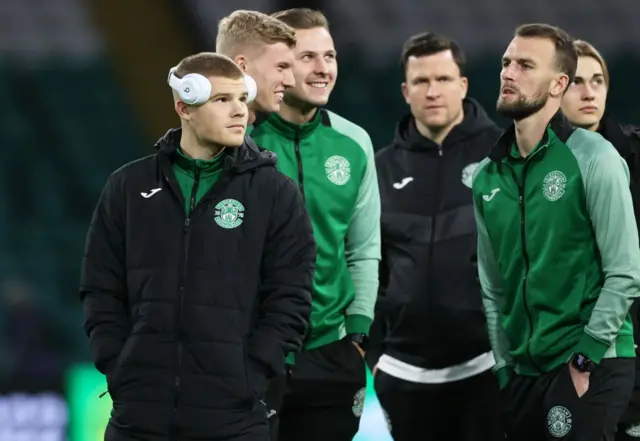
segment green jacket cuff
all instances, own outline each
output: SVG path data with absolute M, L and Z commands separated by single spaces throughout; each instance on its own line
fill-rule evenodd
M 346 330 L 347 334 L 365 334 L 367 337 L 369 334 L 369 330 L 373 320 L 366 316 L 353 314 L 346 316 Z
M 285 364 L 290 365 L 294 365 L 295 363 L 295 353 L 292 352 L 287 355 L 285 360 Z
M 580 353 L 582 354 L 595 363 L 600 363 L 604 355 L 607 351 L 609 349 L 609 345 L 598 340 L 594 338 L 585 332 L 584 332 L 574 350 L 574 353 Z

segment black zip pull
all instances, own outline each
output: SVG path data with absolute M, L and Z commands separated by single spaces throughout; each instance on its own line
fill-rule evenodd
M 108 390 L 105 391 L 99 395 L 99 397 L 100 399 L 104 397 L 108 392 Z

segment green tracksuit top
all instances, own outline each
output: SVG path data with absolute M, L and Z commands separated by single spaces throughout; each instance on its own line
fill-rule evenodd
M 380 245 L 380 202 L 372 144 L 365 130 L 330 111 L 320 109 L 309 123 L 298 125 L 287 122 L 276 114 L 260 115 L 251 130 L 251 136 L 259 146 L 277 154 L 277 168 L 298 183 L 313 225 L 318 250 L 313 288 L 312 309 L 309 332 L 304 348 L 313 349 L 338 340 L 351 333 L 367 335 L 373 319 L 378 287 L 378 269 L 381 256 Z
M 487 158 L 477 167 L 473 180 L 473 194 L 478 232 L 478 267 L 490 337 L 496 361 L 495 370 L 503 387 L 512 369 L 518 374 L 535 376 L 551 371 L 569 360 L 573 353 L 582 353 L 597 364 L 604 357 L 635 357 L 632 324 L 628 310 L 640 291 L 640 248 L 629 186 L 628 166 L 610 143 L 596 133 L 571 127 L 562 114 L 558 113 L 551 121 L 542 140 L 526 159 L 521 157 L 516 145 L 514 127 L 507 130 Z

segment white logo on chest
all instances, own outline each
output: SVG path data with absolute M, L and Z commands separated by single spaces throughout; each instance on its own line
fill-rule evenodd
M 245 214 L 245 207 L 238 201 L 234 199 L 226 199 L 221 201 L 215 206 L 214 219 L 219 226 L 226 229 L 232 229 L 237 227 L 242 224 Z
M 413 181 L 413 177 L 405 177 L 399 182 L 394 183 L 393 186 L 395 189 L 399 190 L 403 188 L 411 182 Z
M 325 169 L 326 175 L 330 182 L 340 186 L 345 185 L 349 181 L 351 176 L 350 171 L 350 164 L 347 159 L 339 155 L 335 155 L 328 158 L 325 163 Z
M 142 192 L 140 193 L 143 198 L 149 198 L 151 197 L 163 189 L 161 188 L 154 188 L 147 193 L 147 192 Z
M 489 202 L 491 201 L 500 190 L 500 188 L 494 188 L 490 193 L 489 195 L 484 195 L 482 196 L 484 201 Z
M 546 199 L 553 202 L 558 200 L 564 195 L 566 188 L 567 183 L 567 179 L 565 175 L 560 171 L 555 170 L 547 174 L 543 180 L 542 187 L 543 194 Z

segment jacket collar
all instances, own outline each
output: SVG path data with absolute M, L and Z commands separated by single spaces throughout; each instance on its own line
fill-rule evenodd
M 286 121 L 278 113 L 262 114 L 257 114 L 254 124 L 254 130 L 258 128 L 261 124 L 266 123 L 270 124 L 280 135 L 292 140 L 305 138 L 309 136 L 321 125 L 330 126 L 330 122 L 328 114 L 324 109 L 318 109 L 312 120 L 307 123 L 301 124 L 296 124 Z
M 265 151 L 257 146 L 250 137 L 245 136 L 244 143 L 237 147 L 226 148 L 223 158 L 223 169 L 227 170 L 233 174 L 239 174 L 265 166 L 274 166 L 276 162 L 276 155 L 271 152 Z M 179 147 L 182 132 L 181 129 L 170 129 L 165 135 L 156 142 L 155 147 L 162 162 L 165 162 L 170 165 L 176 158 L 176 152 Z
M 515 123 L 511 125 L 498 140 L 490 152 L 489 157 L 493 162 L 500 162 L 510 155 L 512 147 L 516 140 L 515 135 Z M 566 142 L 575 129 L 571 125 L 566 117 L 565 117 L 560 110 L 552 117 L 547 127 L 552 130 L 558 139 L 562 142 Z M 545 146 L 549 143 L 549 130 L 545 130 L 543 137 L 538 145 Z

